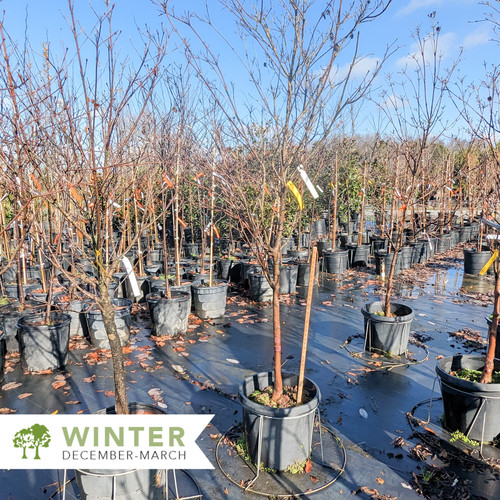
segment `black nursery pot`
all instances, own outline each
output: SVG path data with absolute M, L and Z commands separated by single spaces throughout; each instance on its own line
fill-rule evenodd
M 349 255 L 348 250 L 337 250 L 333 251 L 323 251 L 323 270 L 328 273 L 333 274 L 343 274 L 346 270 L 348 265 Z
M 75 469 L 75 477 L 80 493 L 79 498 L 83 500 L 105 500 L 109 499 L 138 500 L 165 500 L 164 490 L 166 482 L 167 470 L 145 469 L 104 469 Z M 132 402 L 128 404 L 130 414 L 138 414 L 142 415 L 153 414 L 165 414 L 160 408 L 141 403 Z M 94 413 L 98 414 L 116 414 L 115 407 L 109 407 Z
M 77 336 L 84 336 L 88 335 L 88 328 L 85 314 L 90 305 L 88 301 L 79 299 L 75 299 L 67 302 L 59 300 L 56 300 L 56 306 L 63 312 L 71 317 L 70 330 L 70 337 Z
M 396 316 L 388 317 L 379 315 L 375 313 L 383 310 L 384 306 L 382 302 L 378 301 L 365 305 L 361 312 L 364 317 L 365 341 L 365 350 L 381 354 L 389 354 L 399 356 L 405 354 L 408 343 L 411 324 L 415 314 L 411 308 L 403 304 L 391 303 L 391 313 Z
M 436 248 L 435 253 L 439 253 L 437 254 L 443 253 L 449 250 L 450 248 L 451 243 L 451 239 L 450 235 L 446 234 L 442 234 L 438 236 L 436 243 Z
M 404 246 L 399 250 L 398 255 L 398 262 L 400 270 L 405 270 L 409 269 L 418 262 L 414 260 L 415 251 L 413 247 Z M 417 250 L 417 254 L 422 251 L 421 249 Z
M 464 248 L 464 274 L 478 275 L 491 256 L 491 251 L 477 251 L 473 249 Z M 493 274 L 493 266 L 491 266 L 486 274 Z
M 112 298 L 111 301 L 116 310 L 114 315 L 117 333 L 121 342 L 122 346 L 127 345 L 130 335 L 131 318 L 132 300 L 121 298 Z M 97 308 L 88 308 L 86 312 L 88 328 L 92 344 L 97 348 L 109 350 L 110 346 L 101 311 Z
M 20 302 L 14 301 L 1 307 L 0 308 L 0 326 L 5 335 L 6 347 L 8 353 L 17 353 L 20 351 L 17 333 L 18 329 L 18 320 L 24 315 L 40 312 L 44 309 L 44 306 L 33 301 L 25 301 L 25 309 L 22 311 L 19 310 Z
M 285 265 L 280 267 L 279 285 L 281 294 L 291 294 L 296 292 L 297 281 L 298 275 L 298 266 L 293 264 L 289 265 Z
M 192 284 L 193 300 L 196 315 L 202 319 L 209 319 L 222 317 L 224 315 L 226 307 L 227 287 L 227 282 L 220 282 L 211 287 L 200 283 Z
M 257 273 L 251 272 L 253 273 L 249 273 L 249 291 L 251 299 L 257 302 L 267 302 L 272 301 L 273 297 L 273 291 L 271 287 L 264 274 Z
M 458 430 L 473 440 L 484 442 L 489 442 L 500 436 L 500 384 L 485 384 L 464 380 L 450 374 L 450 373 L 461 369 L 482 370 L 484 366 L 484 357 L 472 355 L 458 355 L 444 358 L 439 361 L 435 369 L 440 381 L 444 410 L 444 427 L 451 432 Z M 494 365 L 494 371 L 500 370 L 500 360 L 495 358 Z
M 402 259 L 402 255 L 399 251 L 397 254 L 393 253 L 386 253 L 384 256 L 385 271 L 385 275 L 388 276 L 391 271 L 393 263 L 394 257 L 395 254 L 396 256 L 396 260 L 395 264 L 394 275 L 398 275 L 401 271 L 402 270 L 401 263 Z
M 61 313 L 50 313 L 50 317 L 48 325 L 43 323 L 46 318 L 44 314 L 30 314 L 20 317 L 18 323 L 18 330 L 20 346 L 20 352 L 21 364 L 24 371 L 35 372 L 52 369 L 64 368 L 67 360 L 71 318 L 69 315 Z
M 243 408 L 243 420 L 245 437 L 248 451 L 252 463 L 256 464 L 258 458 L 259 438 L 261 442 L 260 462 L 266 467 L 276 470 L 283 470 L 297 462 L 302 463 L 310 457 L 315 416 L 320 399 L 320 389 L 313 381 L 306 378 L 304 382 L 304 394 L 308 394 L 311 399 L 305 404 L 290 408 L 273 408 L 256 403 L 250 400 L 248 396 L 258 389 L 263 389 L 274 383 L 274 372 L 263 372 L 244 379 L 239 386 L 238 396 Z M 298 382 L 298 376 L 291 374 L 283 373 L 283 385 L 295 387 Z
M 233 262 L 233 260 L 229 259 L 219 259 L 217 262 L 217 274 L 218 278 L 227 281 L 229 281 L 230 277 L 230 272 Z
M 348 244 L 347 246 L 349 254 L 349 267 L 362 266 L 367 266 L 369 262 L 370 256 L 370 246 L 366 245 Z
M 10 298 L 14 298 L 19 300 L 19 288 L 17 283 L 8 283 L 4 285 L 5 295 Z M 22 286 L 24 297 L 26 297 L 31 291 L 36 289 L 40 286 L 38 282 L 31 282 L 31 283 L 23 285 Z
M 298 263 L 297 286 L 306 286 L 306 288 L 309 284 L 311 265 L 309 262 L 300 262 Z M 317 263 L 316 268 L 316 274 L 317 274 L 319 266 Z
M 290 258 L 296 260 L 307 260 L 309 252 L 307 249 L 303 250 L 298 249 L 296 250 L 288 250 L 287 253 L 287 258 Z
M 329 240 L 321 240 L 317 242 L 318 256 L 318 257 L 322 257 L 325 250 L 326 251 L 332 248 L 332 242 Z
M 148 294 L 146 298 L 148 304 L 151 320 L 153 324 L 153 332 L 159 336 L 168 335 L 172 336 L 186 332 L 188 325 L 188 319 L 191 308 L 191 294 L 187 292 L 172 292 L 172 296 L 170 299 L 164 296 L 160 296 L 153 294 Z

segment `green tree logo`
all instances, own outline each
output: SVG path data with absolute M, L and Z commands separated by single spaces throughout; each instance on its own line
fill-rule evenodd
M 13 438 L 13 443 L 15 448 L 23 448 L 23 454 L 22 459 L 27 459 L 26 450 L 27 448 L 31 449 L 35 449 L 35 455 L 34 459 L 40 459 L 39 452 L 39 447 L 48 447 L 51 439 L 48 429 L 43 425 L 35 424 L 29 428 L 18 431 Z

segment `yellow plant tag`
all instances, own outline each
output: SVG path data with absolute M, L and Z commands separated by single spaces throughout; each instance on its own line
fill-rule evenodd
M 498 249 L 496 249 L 488 261 L 481 270 L 479 274 L 482 276 L 486 273 L 493 263 L 497 258 L 499 253 Z
M 300 210 L 302 210 L 304 206 L 303 203 L 302 197 L 300 193 L 297 188 L 292 181 L 287 181 L 287 186 L 293 194 L 297 200 L 299 207 Z

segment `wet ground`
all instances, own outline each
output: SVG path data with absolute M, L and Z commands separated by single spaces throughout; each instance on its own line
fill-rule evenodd
M 305 492 L 304 498 L 328 499 L 355 496 L 361 499 L 413 499 L 424 493 L 427 498 L 500 498 L 500 456 L 496 448 L 484 446 L 482 452 L 461 442 L 449 443 L 450 437 L 441 427 L 440 419 L 443 412 L 435 372 L 436 359 L 457 353 L 483 353 L 487 329 L 486 318 L 491 312 L 493 282 L 489 279 L 463 276 L 461 250 L 457 249 L 405 273 L 398 278 L 397 300 L 413 308 L 415 313 L 409 350 L 412 361 L 364 355 L 362 305 L 380 298 L 381 286 L 372 266 L 351 270 L 338 279 L 322 274 L 314 292 L 306 375 L 318 384 L 322 393 L 321 414 L 324 448 L 333 463 L 329 478 L 323 479 L 319 464 L 313 461 L 311 472 L 300 477 L 273 478 L 263 472 L 254 490 L 266 496 Z M 258 498 L 255 494 L 243 491 L 239 486 L 252 472 L 236 458 L 228 460 L 228 440 L 218 440 L 242 420 L 237 397 L 238 383 L 248 375 L 270 369 L 272 365 L 271 307 L 251 303 L 235 289 L 230 292 L 225 318 L 205 323 L 192 317 L 188 333 L 178 340 L 154 340 L 149 337 L 147 314 L 138 306 L 134 318 L 134 334 L 127 358 L 129 400 L 153 404 L 160 398 L 170 413 L 214 413 L 211 426 L 203 432 L 198 442 L 214 466 L 214 470 L 190 471 L 190 475 L 178 474 L 180 496 L 194 495 L 199 489 L 205 499 Z M 67 372 L 45 375 L 23 375 L 16 357 L 7 359 L 8 371 L 4 383 L 15 382 L 23 384 L 11 390 L 0 390 L 0 408 L 14 410 L 20 413 L 71 413 L 92 412 L 113 404 L 111 361 L 83 341 L 73 342 Z M 0 472 L 0 499 L 18 500 L 62 498 L 63 471 L 4 471 Z M 297 372 L 299 367 L 306 289 L 293 296 L 284 296 L 282 306 L 284 371 Z M 72 471 L 68 471 L 66 498 L 78 498 Z M 326 485 L 331 480 L 331 485 L 313 495 L 312 491 Z M 315 434 L 314 443 L 317 448 L 319 435 Z M 428 399 L 433 399 L 430 415 Z

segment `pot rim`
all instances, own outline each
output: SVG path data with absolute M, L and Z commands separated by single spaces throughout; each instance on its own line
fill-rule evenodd
M 37 319 L 45 317 L 45 313 L 31 313 L 25 314 L 20 317 L 17 322 L 18 328 L 30 327 L 31 326 L 50 328 L 57 328 L 71 321 L 71 317 L 70 314 L 59 312 L 54 311 L 50 313 L 50 318 L 55 317 L 60 320 L 54 324 L 46 325 L 45 324 L 39 325 L 30 325 L 29 322 L 31 320 Z
M 375 322 L 399 323 L 403 323 L 410 322 L 414 319 L 414 310 L 409 306 L 405 304 L 395 302 L 391 302 L 391 309 L 394 307 L 404 307 L 409 309 L 411 313 L 407 314 L 393 317 L 387 317 L 378 315 L 369 311 L 368 307 L 374 304 L 381 304 L 381 310 L 383 310 L 383 301 L 373 301 L 365 304 L 361 310 L 362 314 L 367 318 Z
M 196 290 L 209 290 L 221 288 L 227 288 L 228 284 L 228 282 L 224 280 L 214 280 L 214 284 L 211 288 L 207 283 L 201 283 L 195 282 L 191 284 L 192 288 Z
M 473 360 L 484 361 L 484 356 L 482 356 L 471 354 L 459 354 L 461 355 L 448 356 L 441 359 L 436 363 L 435 370 L 441 382 L 443 381 L 452 387 L 462 389 L 467 392 L 479 392 L 492 393 L 496 392 L 500 393 L 500 383 L 492 383 L 486 384 L 478 382 L 474 382 L 461 379 L 451 374 L 444 369 L 444 364 L 450 362 L 455 358 L 465 358 Z M 500 359 L 495 358 L 495 365 L 500 366 Z
M 253 402 L 244 392 L 245 382 L 250 381 L 255 378 L 258 380 L 260 376 L 268 377 L 270 381 L 274 381 L 274 372 L 269 371 L 267 372 L 259 372 L 243 379 L 238 387 L 238 397 L 240 402 L 247 412 L 252 413 L 269 418 L 277 419 L 302 417 L 316 410 L 319 405 L 321 394 L 319 387 L 314 381 L 306 377 L 303 380 L 312 384 L 316 392 L 312 399 L 307 403 L 288 408 L 274 408 Z M 282 374 L 283 379 L 295 376 L 298 380 L 298 375 L 290 373 L 284 372 Z
M 188 292 L 180 290 L 172 290 L 171 293 L 177 295 L 174 297 L 173 295 L 170 299 L 165 296 L 162 296 L 157 293 L 150 293 L 146 295 L 146 300 L 149 302 L 153 302 L 155 303 L 160 301 L 177 302 L 181 302 L 189 300 L 190 296 Z
M 323 250 L 323 256 L 325 256 L 325 254 L 334 255 L 340 255 L 338 254 L 347 255 L 348 253 L 348 249 L 341 249 L 337 248 L 334 250 L 333 250 L 330 248 L 326 250 Z

